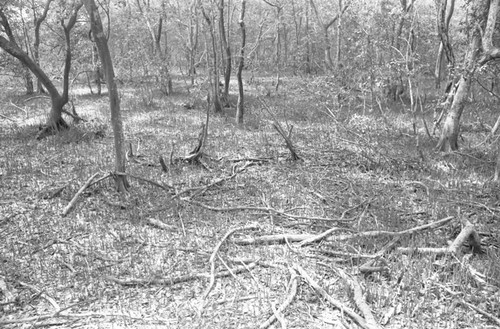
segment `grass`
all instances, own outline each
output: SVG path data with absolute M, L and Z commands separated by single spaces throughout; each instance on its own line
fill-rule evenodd
M 463 299 L 493 315 L 500 311 L 497 184 L 491 181 L 495 164 L 490 141 L 474 148 L 488 133 L 476 122 L 493 123 L 495 113 L 471 111 L 464 118 L 460 153 L 435 154 L 436 137 L 428 138 L 419 120 L 414 136 L 411 117 L 399 104 L 386 104 L 383 109 L 389 125 L 381 118 L 380 111 L 371 111 L 359 101 L 338 108 L 333 88 L 329 94 L 321 79 L 287 78 L 279 92 L 264 97 L 257 85 L 248 85 L 246 124 L 237 128 L 228 108 L 225 115 L 211 116 L 205 161 L 209 169 L 177 161 L 168 173 L 161 172 L 157 157 L 167 158 L 174 146 L 174 157 L 183 157 L 195 146 L 200 126 L 205 119 L 204 89 L 191 88 L 189 94 L 178 84 L 175 95 L 164 97 L 151 85 L 123 86 L 120 92 L 126 139 L 133 147 L 139 161 L 126 164 L 130 174 L 175 186 L 177 190 L 207 185 L 230 175 L 241 164 L 232 160 L 240 158 L 270 158 L 192 198 L 215 207 L 256 206 L 291 212 L 304 218 L 294 218 L 252 211 L 214 212 L 171 197 L 169 192 L 131 178 L 132 188 L 126 196 L 116 193 L 110 179 L 89 187 L 68 217 L 59 215 L 84 182 L 97 171 L 103 175 L 113 170 L 113 142 L 106 97 L 89 97 L 84 89 L 73 92 L 78 113 L 88 121 L 42 141 L 35 141 L 37 126 L 45 118 L 47 107 L 43 100 L 26 102 L 28 117 L 8 104 L 0 112 L 18 123 L 0 119 L 0 284 L 0 321 L 24 318 L 56 312 L 51 300 L 62 308 L 71 306 L 72 317 L 52 317 L 39 323 L 64 327 L 74 324 L 87 328 L 255 328 L 272 314 L 269 302 L 280 304 L 284 300 L 290 275 L 288 268 L 299 263 L 333 296 L 354 309 L 349 286 L 335 274 L 338 267 L 354 275 L 365 257 L 348 257 L 344 254 L 373 255 L 391 240 L 387 237 L 353 238 L 344 243 L 328 241 L 302 248 L 292 244 L 238 245 L 227 240 L 218 254 L 230 268 L 241 265 L 238 259 L 257 259 L 269 266 L 258 266 L 251 271 L 218 279 L 200 312 L 208 279 L 170 285 L 142 285 L 127 288 L 110 281 L 107 277 L 155 279 L 210 271 L 209 258 L 215 246 L 230 229 L 258 223 L 258 232 L 244 231 L 235 235 L 240 238 L 283 233 L 321 233 L 337 223 L 307 218 L 314 217 L 340 218 L 343 214 L 352 221 L 339 225 L 344 231 L 403 230 L 450 216 L 469 219 L 483 235 L 488 253 L 470 258 L 467 263 L 451 257 L 390 252 L 380 260 L 389 271 L 357 277 L 376 319 L 388 328 L 493 328 L 492 321 L 456 301 Z M 318 296 L 303 282 L 294 301 L 283 314 L 291 328 L 329 328 L 350 322 Z M 397 244 L 404 247 L 443 247 L 460 232 L 460 224 L 456 220 L 446 226 L 408 236 Z M 291 162 L 283 141 L 270 124 L 275 119 L 293 128 L 292 138 L 303 161 Z M 485 275 L 485 284 L 478 283 L 467 268 L 468 263 Z M 5 104 L 12 100 L 22 107 L 24 99 L 12 92 L 3 94 Z M 164 230 L 150 225 L 149 219 L 159 220 L 168 225 Z M 227 270 L 221 259 L 216 259 L 217 271 Z M 185 110 L 183 103 L 194 103 L 195 109 Z M 64 187 L 59 196 L 53 193 Z

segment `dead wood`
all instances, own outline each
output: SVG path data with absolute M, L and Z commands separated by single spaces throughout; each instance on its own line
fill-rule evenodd
M 339 268 L 335 268 L 335 271 L 348 283 L 351 288 L 353 292 L 353 299 L 357 307 L 363 314 L 366 321 L 367 327 L 375 329 L 380 329 L 381 327 L 377 322 L 374 317 L 370 308 L 364 299 L 362 289 L 360 285 L 354 277 L 347 275 L 343 270 Z
M 474 254 L 479 253 L 483 253 L 482 249 L 479 235 L 476 231 L 473 224 L 466 220 L 463 220 L 464 226 L 459 234 L 451 244 L 451 245 L 447 247 L 433 248 L 411 248 L 403 247 L 397 248 L 398 251 L 404 253 L 436 254 L 449 254 L 457 256 L 460 256 L 462 247 L 467 241 L 471 247 Z
M 201 194 L 208 190 L 208 189 L 225 181 L 229 180 L 233 178 L 238 174 L 243 172 L 249 167 L 253 165 L 253 163 L 249 162 L 240 168 L 236 170 L 233 169 L 233 173 L 230 176 L 224 177 L 213 182 L 207 185 L 193 187 L 187 188 L 183 190 L 176 193 L 173 197 L 174 198 L 178 198 L 182 195 L 188 193 L 192 191 L 196 191 L 195 192 L 191 197 L 193 197 Z M 181 199 L 184 201 L 192 202 L 193 203 L 197 203 L 194 201 L 189 201 L 186 199 Z M 196 204 L 199 205 L 199 203 Z
M 152 218 L 148 218 L 147 221 L 149 224 L 155 227 L 165 230 L 174 230 L 178 229 L 174 226 L 172 225 L 169 225 L 159 220 Z
M 134 179 L 148 183 L 152 185 L 160 188 L 166 191 L 173 190 L 175 189 L 171 186 L 167 184 L 161 184 L 156 182 L 149 179 L 126 173 L 123 173 L 117 172 L 114 174 L 118 175 L 122 175 L 127 176 Z
M 302 247 L 308 244 L 311 244 L 315 242 L 319 241 L 323 239 L 334 232 L 340 230 L 340 228 L 336 227 L 334 227 L 321 233 L 311 238 L 304 240 L 297 245 L 300 247 Z
M 497 324 L 499 327 L 500 325 L 500 318 L 497 317 L 485 311 L 474 305 L 469 303 L 462 299 L 460 302 L 461 303 L 466 306 L 467 306 L 486 317 Z
M 256 211 L 264 213 L 268 213 L 274 215 L 278 215 L 294 219 L 302 219 L 311 220 L 326 221 L 345 222 L 349 222 L 354 219 L 346 219 L 342 218 L 334 219 L 336 218 L 317 217 L 302 215 L 296 215 L 290 214 L 284 211 L 277 210 L 273 208 L 268 207 L 246 206 L 224 207 L 213 207 L 197 201 L 185 198 L 182 198 L 181 200 L 201 207 L 211 211 L 220 212 L 248 211 Z
M 0 117 L 4 118 L 12 122 L 17 124 L 18 123 L 14 120 L 4 115 L 0 114 Z
M 160 154 L 159 158 L 159 162 L 163 172 L 169 172 L 169 170 L 162 156 Z
M 271 325 L 278 319 L 278 315 L 284 312 L 293 301 L 297 293 L 298 282 L 298 278 L 297 274 L 294 270 L 290 269 L 291 277 L 289 283 L 288 295 L 280 306 L 275 310 L 273 308 L 273 315 L 270 317 L 263 323 L 258 327 L 261 329 L 266 329 Z M 281 320 L 280 323 L 284 323 Z
M 317 282 L 313 280 L 307 272 L 299 265 L 295 263 L 294 268 L 316 292 L 320 295 L 336 308 L 340 310 L 343 313 L 347 315 L 357 324 L 361 327 L 367 329 L 372 329 L 361 316 L 360 316 L 352 309 L 346 306 L 339 301 L 335 299 L 326 292 Z
M 168 286 L 176 284 L 181 283 L 192 281 L 200 279 L 210 279 L 210 274 L 204 273 L 194 273 L 185 275 L 168 277 L 147 279 L 138 278 L 122 279 L 111 276 L 106 276 L 105 279 L 116 283 L 125 286 L 144 286 L 163 285 Z M 232 273 L 240 273 L 256 267 L 258 263 L 256 262 L 246 265 L 237 266 L 231 269 Z M 215 278 L 230 276 L 232 274 L 228 271 L 222 271 L 215 274 Z
M 283 244 L 287 241 L 292 242 L 300 242 L 315 237 L 315 235 L 307 234 L 278 234 L 276 235 L 268 235 L 256 237 L 252 237 L 243 239 L 233 239 L 231 242 L 240 245 L 249 245 L 254 244 L 252 245 L 269 244 Z
M 342 241 L 347 240 L 352 238 L 365 237 L 391 236 L 396 237 L 410 234 L 427 229 L 431 228 L 435 228 L 445 224 L 450 221 L 455 217 L 450 216 L 440 220 L 430 223 L 412 228 L 405 230 L 397 232 L 389 231 L 373 231 L 361 232 L 356 234 L 350 235 L 343 235 L 331 237 L 326 240 L 331 241 Z
M 92 176 L 91 176 L 79 190 L 75 195 L 70 202 L 64 209 L 62 213 L 63 218 L 64 217 L 67 216 L 76 203 L 78 199 L 78 198 L 84 191 L 92 182 L 93 180 L 99 173 L 96 173 Z
M 394 248 L 395 244 L 400 240 L 400 237 L 396 236 L 387 244 L 379 251 L 374 255 L 373 254 L 373 258 L 369 260 L 365 263 L 359 267 L 360 274 L 361 273 L 366 274 L 376 272 L 382 272 L 387 271 L 388 268 L 386 263 L 382 266 L 375 266 L 375 264 L 379 258 L 380 258 Z
M 249 225 L 251 226 L 242 227 L 238 227 L 231 230 L 227 232 L 215 247 L 209 260 L 211 268 L 210 275 L 210 280 L 209 285 L 206 290 L 203 296 L 203 299 L 207 299 L 206 298 L 212 289 L 215 282 L 215 259 L 222 245 L 230 236 L 236 232 L 246 230 L 254 230 L 259 228 L 255 225 Z M 232 274 L 230 269 L 228 269 L 229 273 Z
M 273 126 L 277 131 L 283 138 L 285 141 L 286 146 L 289 150 L 291 154 L 291 160 L 296 161 L 301 159 L 298 155 L 293 144 L 291 140 L 291 135 L 292 129 L 289 130 L 288 134 L 286 133 L 281 125 L 278 121 L 274 121 L 272 124 Z

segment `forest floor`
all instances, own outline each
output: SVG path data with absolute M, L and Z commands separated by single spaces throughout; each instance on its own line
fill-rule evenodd
M 7 90 L 1 95 L 0 118 L 0 328 L 285 328 L 425 328 L 500 328 L 500 187 L 493 179 L 495 156 L 488 126 L 494 124 L 495 114 L 471 103 L 463 118 L 459 152 L 436 153 L 437 135 L 427 135 L 423 118 L 432 134 L 432 104 L 427 105 L 428 112 L 414 116 L 403 103 L 384 104 L 371 111 L 360 94 L 338 97 L 328 78 L 284 78 L 277 92 L 269 79 L 256 78 L 247 87 L 245 123 L 241 128 L 234 124 L 234 109 L 226 108 L 223 115 L 210 115 L 208 133 L 200 164 L 183 160 L 197 144 L 200 127 L 206 117 L 206 89 L 177 81 L 174 95 L 165 97 L 150 84 L 124 85 L 120 89 L 126 141 L 133 147 L 126 166 L 131 189 L 125 194 L 118 194 L 108 173 L 114 169 L 113 135 L 110 124 L 107 97 L 91 95 L 85 87 L 73 92 L 77 113 L 86 120 L 55 136 L 36 141 L 38 125 L 44 122 L 49 103 L 45 98 L 31 99 Z M 456 251 L 449 247 L 466 224 L 481 237 L 481 253 L 462 244 Z M 300 159 L 294 161 L 273 124 L 276 120 L 288 132 Z M 94 183 L 84 190 L 74 208 L 65 216 L 61 214 L 86 181 L 97 173 Z M 160 155 L 168 165 L 165 172 L 159 164 Z

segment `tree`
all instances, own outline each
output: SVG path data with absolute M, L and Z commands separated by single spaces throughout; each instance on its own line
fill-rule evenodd
M 89 16 L 91 28 L 99 53 L 105 73 L 108 89 L 111 118 L 114 136 L 115 160 L 115 176 L 114 174 L 115 185 L 118 191 L 123 192 L 127 191 L 129 185 L 126 178 L 125 171 L 124 136 L 120 107 L 120 102 L 117 85 L 116 85 L 113 65 L 106 37 L 105 37 L 102 24 L 98 10 L 94 0 L 84 0 L 85 6 Z
M 447 62 L 450 67 L 449 73 L 453 74 L 452 73 L 453 69 L 455 66 L 455 59 L 449 35 L 449 27 L 451 19 L 453 15 L 455 4 L 455 0 L 450 0 L 450 4 L 447 8 L 447 0 L 436 0 L 438 9 L 437 22 L 437 28 L 440 39 L 439 47 L 435 67 L 435 80 L 436 88 L 439 89 L 441 84 L 441 80 L 443 68 L 444 55 L 446 55 Z
M 238 88 L 239 93 L 238 94 L 238 98 L 236 112 L 236 121 L 239 125 L 243 124 L 244 110 L 244 93 L 243 86 L 242 73 L 244 66 L 244 59 L 246 40 L 246 33 L 244 20 L 246 5 L 246 0 L 241 0 L 241 9 L 239 21 L 241 36 L 241 40 L 240 55 L 237 74 Z
M 32 0 L 33 15 L 34 21 L 34 33 L 33 54 L 33 58 L 36 64 L 40 66 L 40 34 L 41 24 L 43 23 L 47 16 L 50 5 L 53 0 L 46 0 L 43 10 L 41 15 L 38 15 L 36 9 L 35 2 L 36 1 Z M 37 79 L 37 92 L 42 94 L 43 90 L 41 81 Z
M 62 18 L 60 22 L 63 29 L 66 48 L 63 77 L 63 91 L 61 95 L 52 81 L 38 64 L 18 45 L 5 10 L 7 7 L 0 7 L 0 14 L 1 24 L 4 33 L 7 37 L 0 35 L 0 47 L 8 53 L 16 58 L 32 72 L 39 80 L 47 90 L 51 98 L 52 107 L 48 117 L 46 127 L 40 131 L 37 137 L 39 139 L 43 138 L 57 130 L 69 127 L 62 117 L 63 107 L 68 101 L 69 97 L 69 75 L 71 68 L 72 53 L 71 52 L 70 33 L 76 22 L 78 11 L 82 7 L 82 3 L 77 3 L 73 7 L 67 23 Z
M 472 7 L 468 14 L 469 30 L 469 48 L 465 57 L 463 71 L 461 74 L 451 106 L 444 123 L 440 138 L 436 148 L 441 151 L 458 150 L 458 145 L 459 125 L 460 119 L 466 105 L 473 77 L 477 67 L 477 64 L 483 65 L 492 59 L 500 57 L 500 52 L 497 48 L 492 46 L 492 38 L 494 27 L 496 20 L 498 0 L 493 0 L 491 5 L 488 4 L 489 0 L 478 0 L 471 4 Z M 482 58 L 478 62 L 481 43 L 482 43 L 484 52 Z M 483 41 L 481 38 L 481 30 L 486 25 L 486 28 Z M 486 17 L 488 17 L 487 26 L 486 23 Z
M 223 61 L 224 75 L 224 84 L 223 99 L 226 104 L 229 100 L 229 85 L 232 67 L 231 49 L 227 39 L 226 34 L 224 20 L 224 0 L 219 0 L 218 8 L 219 10 L 219 30 L 221 45 L 224 51 L 222 57 Z
M 149 16 L 141 6 L 140 0 L 136 0 L 136 4 L 139 10 L 139 11 L 145 22 L 150 36 L 153 43 L 153 52 L 157 57 L 159 62 L 160 70 L 160 79 L 164 92 L 168 95 L 172 95 L 172 80 L 170 74 L 166 57 L 162 51 L 161 46 L 161 39 L 163 24 L 163 18 L 160 13 L 158 21 L 158 27 L 156 33 L 151 22 Z
M 348 8 L 348 4 L 344 5 L 344 7 L 340 8 L 338 13 L 331 19 L 327 22 L 324 22 L 320 15 L 314 0 L 310 0 L 310 3 L 313 10 L 320 26 L 321 26 L 323 34 L 324 47 L 324 61 L 325 69 L 330 69 L 333 67 L 333 63 L 331 53 L 331 49 L 329 37 L 329 32 L 328 32 L 330 28 Z
M 221 113 L 222 109 L 220 101 L 219 88 L 219 80 L 218 59 L 218 55 L 216 41 L 216 37 L 215 30 L 213 24 L 213 19 L 201 4 L 201 9 L 207 25 L 209 31 L 212 48 L 212 57 L 213 61 L 210 75 L 211 77 L 210 81 L 212 90 L 211 95 L 211 106 L 214 113 Z

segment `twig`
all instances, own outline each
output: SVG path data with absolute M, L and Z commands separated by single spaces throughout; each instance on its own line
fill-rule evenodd
M 128 176 L 137 180 L 142 181 L 148 183 L 152 185 L 160 188 L 167 191 L 169 189 L 173 189 L 173 187 L 167 184 L 163 185 L 149 179 L 144 178 L 130 174 L 126 173 L 117 172 L 114 174 L 119 175 Z
M 500 326 L 500 318 L 497 317 L 469 303 L 462 299 L 460 302 L 465 305 L 471 308 L 477 312 L 485 316 L 496 323 L 496 324 Z
M 220 212 L 229 212 L 250 210 L 251 211 L 260 211 L 264 213 L 268 213 L 281 216 L 288 217 L 294 219 L 300 219 L 313 220 L 324 221 L 347 222 L 352 221 L 352 219 L 348 219 L 338 218 L 339 219 L 320 217 L 314 217 L 302 215 L 296 215 L 290 214 L 284 211 L 277 210 L 273 208 L 267 207 L 246 206 L 226 207 L 215 207 L 207 205 L 197 201 L 185 198 L 182 198 L 181 200 L 201 207 L 211 211 Z M 348 210 L 352 210 L 352 208 Z
M 244 230 L 253 230 L 259 228 L 255 225 L 249 225 L 251 226 L 241 227 L 237 227 L 227 232 L 224 236 L 215 247 L 209 260 L 211 268 L 210 275 L 210 280 L 209 285 L 203 295 L 203 299 L 207 299 L 206 298 L 212 289 L 215 282 L 215 259 L 222 245 L 230 236 L 236 232 Z
M 297 245 L 300 247 L 319 241 L 323 239 L 334 232 L 339 230 L 341 229 L 337 227 L 333 227 L 311 238 L 302 241 Z
M 0 114 L 0 117 L 2 117 L 12 122 L 17 124 L 18 123 L 14 120 L 4 115 Z
M 113 176 L 113 173 L 109 173 L 104 176 L 92 182 L 89 186 L 89 187 L 94 185 L 104 180 Z
M 147 220 L 149 224 L 155 227 L 165 230 L 175 230 L 176 228 L 175 226 L 171 225 L 169 225 L 159 220 L 152 218 L 148 218 Z
M 273 315 L 270 317 L 263 323 L 259 327 L 259 329 L 265 329 L 269 327 L 275 320 L 279 319 L 277 315 L 283 313 L 286 309 L 293 301 L 297 293 L 298 277 L 295 271 L 290 269 L 291 275 L 289 292 L 286 298 L 283 302 L 278 308 L 277 310 L 273 310 Z M 283 329 L 283 321 L 279 321 L 281 322 Z
M 356 323 L 363 328 L 367 329 L 371 329 L 371 328 L 362 317 L 357 314 L 354 310 L 346 306 L 339 301 L 335 299 L 331 296 L 321 287 L 320 287 L 318 283 L 312 279 L 306 271 L 299 265 L 295 263 L 294 267 L 312 288 L 331 304 L 342 312 L 346 314 Z
M 210 274 L 202 273 L 196 273 L 194 274 L 189 274 L 180 276 L 159 278 L 151 279 L 133 278 L 129 279 L 122 279 L 111 276 L 106 276 L 105 279 L 116 283 L 125 286 L 145 286 L 160 285 L 164 285 L 168 286 L 180 283 L 192 281 L 199 279 L 210 279 Z M 254 268 L 257 266 L 257 262 L 254 262 L 244 266 L 237 266 L 232 269 L 232 272 L 237 274 Z M 216 278 L 229 276 L 232 274 L 228 271 L 222 271 L 215 274 Z
M 335 241 L 341 241 L 353 238 L 362 237 L 390 236 L 395 236 L 393 237 L 401 236 L 414 233 L 420 231 L 430 228 L 434 228 L 443 225 L 448 222 L 454 218 L 453 216 L 449 216 L 440 220 L 430 223 L 419 226 L 405 230 L 397 232 L 389 231 L 372 231 L 362 232 L 352 235 L 343 235 L 330 238 L 328 241 L 332 240 Z
M 234 178 L 237 174 L 241 173 L 247 169 L 248 167 L 253 165 L 253 163 L 249 162 L 229 176 L 221 178 L 216 181 L 204 186 L 200 186 L 188 188 L 184 189 L 185 190 L 180 191 L 173 196 L 173 198 L 178 198 L 182 195 L 187 193 L 191 191 L 198 191 L 193 196 L 199 195 L 200 194 L 209 189 L 209 188 L 227 180 Z
M 65 217 L 70 211 L 76 203 L 76 202 L 78 198 L 91 183 L 92 181 L 99 173 L 95 173 L 92 177 L 89 178 L 86 182 L 79 190 L 75 195 L 73 198 L 63 211 L 62 214 L 63 217 Z
M 38 294 L 40 294 L 40 297 L 44 298 L 46 300 L 54 307 L 55 311 L 59 311 L 61 308 L 59 304 L 51 297 L 49 296 L 43 291 L 32 285 L 25 283 L 21 281 L 18 281 L 19 284 L 28 288 L 32 290 Z

